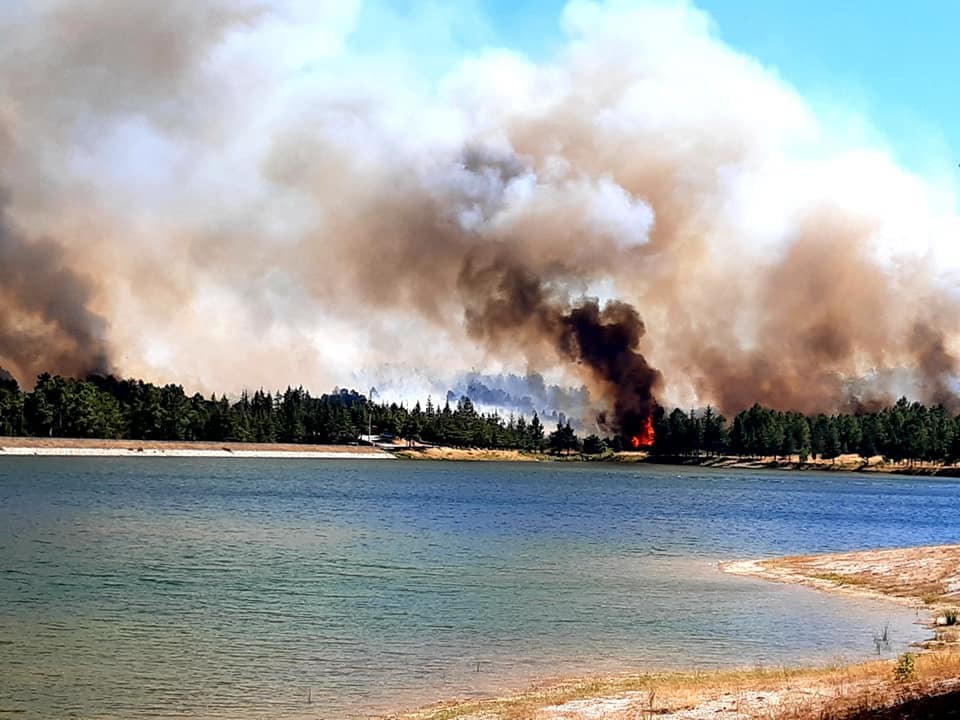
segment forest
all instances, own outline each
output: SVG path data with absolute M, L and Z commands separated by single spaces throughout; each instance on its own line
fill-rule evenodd
M 0 436 L 23 436 L 118 439 L 309 443 L 320 444 L 357 442 L 370 429 L 375 433 L 448 446 L 599 455 L 626 448 L 623 438 L 592 433 L 582 438 L 564 418 L 554 427 L 545 429 L 536 413 L 529 417 L 480 411 L 468 396 L 461 397 L 455 405 L 435 406 L 431 399 L 410 408 L 396 403 L 375 403 L 355 391 L 343 389 L 315 397 L 301 387 L 274 393 L 259 390 L 230 401 L 226 396 L 187 395 L 181 385 L 157 385 L 139 380 L 100 376 L 77 379 L 41 373 L 33 389 L 25 392 L 12 377 L 0 370 Z M 802 415 L 754 405 L 729 421 L 710 407 L 693 411 L 656 409 L 653 420 L 655 440 L 650 452 L 665 457 L 716 455 L 759 456 L 798 456 L 801 462 L 814 457 L 828 459 L 850 452 L 867 457 L 879 455 L 894 461 L 956 461 L 960 456 L 960 419 L 941 406 L 930 407 L 902 398 L 893 405 L 871 413 Z

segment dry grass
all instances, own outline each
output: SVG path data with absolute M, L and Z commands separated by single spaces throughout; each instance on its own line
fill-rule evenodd
M 535 462 L 545 458 L 539 455 L 516 450 L 502 450 L 471 448 L 457 448 L 438 446 L 433 447 L 396 450 L 395 455 L 409 459 L 432 460 L 469 461 L 499 461 L 522 462 Z
M 500 720 L 526 720 L 543 717 L 544 709 L 581 700 L 604 699 L 642 694 L 641 704 L 649 711 L 652 697 L 655 711 L 675 707 L 692 707 L 700 697 L 722 689 L 747 686 L 761 688 L 774 687 L 791 679 L 818 672 L 800 669 L 749 669 L 717 672 L 689 673 L 656 673 L 572 680 L 540 686 L 510 697 L 448 704 L 396 717 L 420 720 L 452 720 L 458 718 L 496 718 Z
M 594 718 L 609 720 L 644 720 L 655 717 L 663 720 L 705 718 L 720 720 L 763 718 L 767 720 L 805 720 L 809 718 L 840 718 L 854 712 L 888 707 L 907 698 L 923 696 L 950 687 L 960 675 L 960 652 L 951 649 L 917 655 L 915 680 L 908 684 L 896 682 L 893 673 L 894 661 L 878 661 L 814 669 L 755 669 L 698 673 L 663 673 L 571 681 L 535 688 L 515 696 L 496 699 L 447 704 L 396 717 L 406 720 L 585 720 Z

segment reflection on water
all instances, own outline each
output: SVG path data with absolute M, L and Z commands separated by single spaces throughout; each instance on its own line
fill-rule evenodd
M 874 655 L 874 636 L 888 624 L 894 653 L 923 636 L 913 612 L 894 605 L 832 597 L 813 591 L 720 574 L 715 563 L 726 558 L 955 541 L 960 523 L 944 499 L 956 496 L 957 482 L 817 474 L 725 472 L 625 466 L 322 461 L 0 458 L 0 717 L 40 718 L 253 717 L 339 717 L 523 685 L 536 677 L 643 668 L 801 663 Z

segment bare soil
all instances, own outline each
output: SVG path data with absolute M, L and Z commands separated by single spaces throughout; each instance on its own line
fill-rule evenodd
M 728 573 L 754 576 L 774 581 L 806 585 L 828 591 L 863 596 L 878 597 L 918 606 L 927 605 L 933 608 L 954 603 L 960 604 L 960 544 L 787 557 L 765 560 L 736 561 L 724 564 L 722 568 Z
M 76 450 L 86 451 L 101 450 L 118 450 L 138 452 L 159 451 L 243 452 L 292 453 L 340 453 L 353 455 L 360 454 L 383 455 L 383 451 L 373 447 L 358 445 L 321 445 L 278 443 L 207 442 L 195 441 L 159 441 L 53 438 L 0 437 L 0 456 L 5 449 Z

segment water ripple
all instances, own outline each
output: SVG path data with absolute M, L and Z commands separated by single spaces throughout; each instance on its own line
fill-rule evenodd
M 911 611 L 719 574 L 714 564 L 725 558 L 956 541 L 960 522 L 950 508 L 958 483 L 897 477 L 876 481 L 850 477 L 581 465 L 434 464 L 294 461 L 0 458 L 0 716 L 56 720 L 68 718 L 339 718 L 451 696 L 471 696 L 529 682 L 539 676 L 637 668 L 819 661 L 873 654 L 873 633 L 889 622 L 897 650 L 922 634 Z

